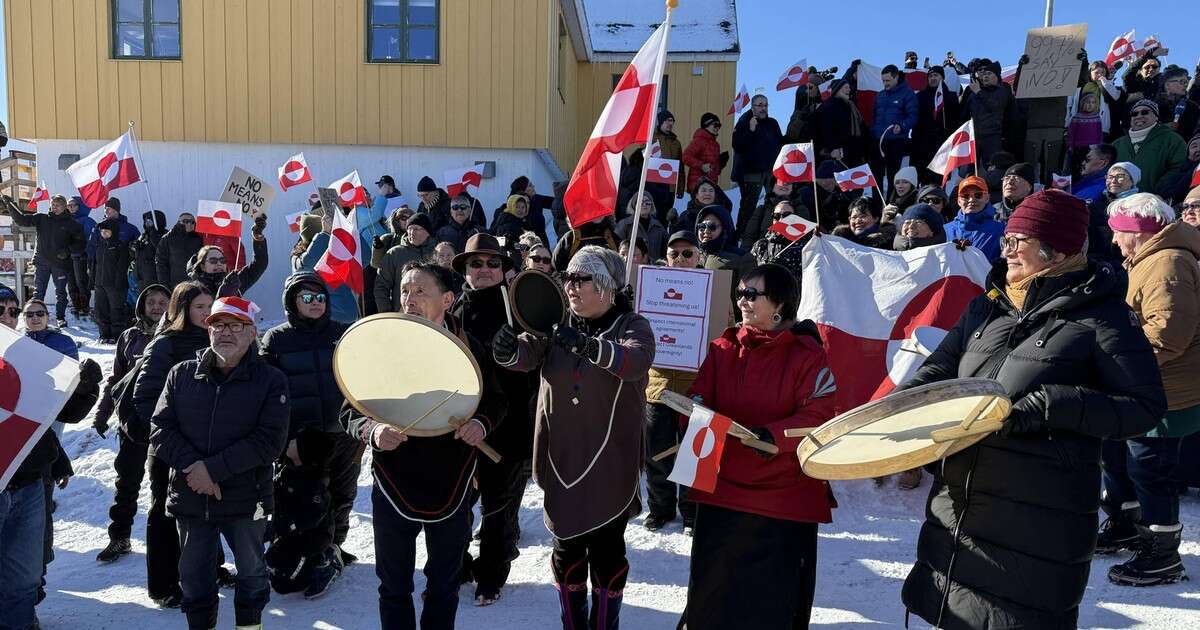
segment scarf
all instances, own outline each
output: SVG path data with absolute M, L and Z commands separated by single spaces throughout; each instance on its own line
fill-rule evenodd
M 850 133 L 851 137 L 862 137 L 863 118 L 855 104 L 851 101 L 847 101 L 847 104 L 850 110 Z
M 1059 264 L 1050 266 L 1019 281 L 1007 284 L 1005 288 L 1006 295 L 1014 306 L 1019 310 L 1024 310 L 1024 304 L 1029 291 L 1034 281 L 1039 278 L 1046 277 L 1057 277 L 1071 272 L 1083 270 L 1087 267 L 1087 257 L 1082 254 L 1076 254 L 1068 257 Z
M 1151 126 L 1139 131 L 1135 131 L 1131 129 L 1128 133 L 1131 141 L 1134 147 L 1135 153 L 1139 149 L 1140 144 L 1144 142 L 1149 134 L 1154 128 L 1156 126 Z

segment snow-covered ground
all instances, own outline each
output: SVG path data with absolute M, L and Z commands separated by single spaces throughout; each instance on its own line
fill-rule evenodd
M 115 435 L 102 440 L 86 422 L 67 428 L 64 443 L 77 473 L 66 489 L 57 491 L 58 510 L 55 516 L 56 561 L 49 567 L 47 599 L 37 609 L 43 628 L 164 630 L 187 627 L 179 610 L 159 610 L 145 595 L 144 527 L 149 498 L 148 484 L 144 484 L 134 528 L 134 553 L 111 565 L 98 565 L 93 558 L 107 542 L 106 528 L 114 481 Z M 891 484 L 878 488 L 870 481 L 835 484 L 839 504 L 832 524 L 821 526 L 814 627 L 849 628 L 877 625 L 903 627 L 905 617 L 899 593 L 914 556 L 929 477 L 922 489 L 906 493 Z M 308 602 L 298 595 L 272 595 L 264 625 L 269 628 L 365 629 L 378 627 L 369 489 L 371 482 L 368 466 L 364 466 L 346 548 L 360 557 L 360 563 L 349 567 L 324 598 Z M 541 523 L 542 493 L 531 484 L 523 501 L 521 552 L 501 601 L 488 608 L 473 607 L 471 586 L 463 587 L 458 627 L 529 630 L 556 627 L 559 612 L 548 566 L 552 539 Z M 659 533 L 646 532 L 639 516 L 626 531 L 631 571 L 622 612 L 623 627 L 636 630 L 673 628 L 685 601 L 690 543 L 678 520 Z M 1104 576 L 1115 559 L 1097 559 L 1081 608 L 1081 628 L 1200 628 L 1200 581 L 1143 589 L 1113 586 Z M 1200 576 L 1200 502 L 1194 493 L 1183 499 L 1184 542 L 1181 551 L 1190 573 Z M 67 330 L 82 343 L 81 357 L 92 357 L 108 369 L 114 348 L 94 344 L 94 327 L 83 323 Z M 232 627 L 232 591 L 223 591 L 220 627 Z M 423 577 L 417 572 L 417 591 L 423 588 Z M 928 627 L 913 618 L 912 628 Z

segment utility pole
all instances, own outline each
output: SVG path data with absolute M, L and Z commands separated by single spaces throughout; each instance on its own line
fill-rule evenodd
M 1046 5 L 1044 21 L 1044 27 L 1048 27 L 1052 26 L 1053 22 L 1053 14 L 1054 0 L 1046 0 Z

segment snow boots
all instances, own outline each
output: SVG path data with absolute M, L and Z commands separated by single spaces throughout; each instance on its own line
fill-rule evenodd
M 131 552 L 131 545 L 128 538 L 111 540 L 109 544 L 97 555 L 96 560 L 101 563 L 110 563 Z
M 1147 527 L 1137 526 L 1140 538 L 1135 554 L 1129 561 L 1113 566 L 1108 573 L 1109 580 L 1119 585 L 1146 586 L 1172 583 L 1187 579 L 1181 559 L 1178 553 L 1182 530 L 1181 523 L 1167 526 L 1153 525 Z
M 1141 516 L 1140 506 L 1135 502 L 1129 502 L 1114 510 L 1108 506 L 1102 505 L 1108 516 L 1102 524 L 1099 532 L 1095 551 L 1095 555 L 1109 555 L 1124 551 L 1134 551 L 1140 540 L 1140 536 L 1136 524 Z

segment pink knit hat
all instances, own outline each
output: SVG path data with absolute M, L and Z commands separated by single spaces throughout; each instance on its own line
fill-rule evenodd
M 1072 255 L 1080 253 L 1086 240 L 1089 223 L 1089 212 L 1084 201 L 1064 191 L 1052 189 L 1041 191 L 1030 196 L 1020 203 L 1007 222 L 1005 234 L 1020 233 L 1037 239 L 1047 244 L 1057 251 L 1067 255 Z

